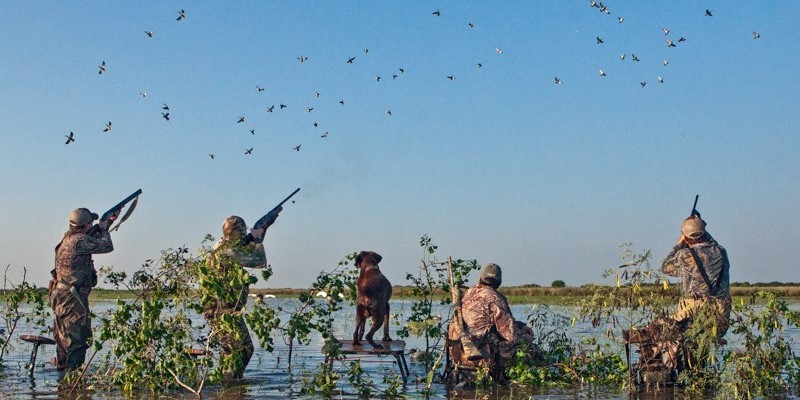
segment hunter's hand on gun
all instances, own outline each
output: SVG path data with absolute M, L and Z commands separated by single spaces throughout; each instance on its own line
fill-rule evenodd
M 262 229 L 255 228 L 251 228 L 251 229 L 250 233 L 253 238 L 255 242 L 262 242 L 264 237 L 265 231 L 265 229 L 261 228 Z
M 121 209 L 115 212 L 110 216 L 109 216 L 108 220 L 100 220 L 98 223 L 99 228 L 103 230 L 108 230 L 108 229 L 119 216 L 121 212 Z

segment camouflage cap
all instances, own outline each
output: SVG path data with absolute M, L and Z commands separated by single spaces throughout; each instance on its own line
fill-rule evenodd
M 501 267 L 496 264 L 492 263 L 486 263 L 482 268 L 480 272 L 479 279 L 482 282 L 491 285 L 500 285 L 502 281 L 502 272 Z
M 245 236 L 247 229 L 245 221 L 241 217 L 237 216 L 230 216 L 224 221 L 222 229 L 224 238 L 228 239 L 228 240 L 240 238 Z
M 706 223 L 702 219 L 697 216 L 692 216 L 685 219 L 682 224 L 681 231 L 684 236 L 690 239 L 696 240 L 702 238 L 705 234 L 705 229 Z
M 99 218 L 97 214 L 91 212 L 86 208 L 77 208 L 72 211 L 70 215 L 69 220 L 70 224 L 74 226 L 83 226 L 90 223 L 95 220 Z

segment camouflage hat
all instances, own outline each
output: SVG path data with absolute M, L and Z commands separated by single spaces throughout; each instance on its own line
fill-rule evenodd
M 486 263 L 482 268 L 480 272 L 479 279 L 481 282 L 492 285 L 500 285 L 502 281 L 502 272 L 501 267 L 496 264 L 492 263 Z
M 98 219 L 98 214 L 90 212 L 87 208 L 77 208 L 72 211 L 70 215 L 69 220 L 70 224 L 74 226 L 83 226 L 92 222 L 93 221 Z
M 696 240 L 702 238 L 705 234 L 705 229 L 706 223 L 701 218 L 694 216 L 684 219 L 681 229 L 682 234 L 686 237 L 690 239 Z
M 230 216 L 224 221 L 222 229 L 224 238 L 229 239 L 233 239 L 240 238 L 246 235 L 246 231 L 247 229 L 245 221 L 241 217 L 235 216 Z

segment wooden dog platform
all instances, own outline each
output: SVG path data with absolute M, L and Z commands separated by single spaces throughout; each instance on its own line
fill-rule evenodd
M 384 348 L 375 348 L 364 339 L 360 345 L 354 345 L 352 340 L 337 340 L 340 345 L 340 353 L 345 355 L 345 360 L 347 355 L 372 355 L 380 357 L 389 356 L 393 356 L 399 368 L 401 376 L 406 383 L 410 372 L 405 359 L 405 341 L 401 340 L 395 340 L 387 342 L 376 341 L 377 344 L 381 344 Z M 334 359 L 326 354 L 325 361 L 332 366 Z

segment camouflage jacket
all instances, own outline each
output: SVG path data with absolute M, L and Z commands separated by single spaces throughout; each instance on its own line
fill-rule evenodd
M 694 260 L 689 247 L 682 245 L 676 245 L 664 259 L 661 269 L 665 274 L 681 278 L 681 297 L 714 297 L 724 300 L 730 300 L 730 283 L 729 272 L 730 266 L 726 250 L 708 235 L 705 242 L 693 245 L 691 249 L 698 258 L 710 282 L 710 288 Z
M 111 238 L 107 230 L 100 229 L 95 237 L 82 233 L 67 233 L 61 243 L 56 247 L 55 258 L 55 276 L 58 282 L 71 286 L 75 286 L 79 288 L 92 287 L 97 284 L 97 277 L 92 258 L 92 254 L 108 253 L 114 250 Z
M 225 292 L 225 297 L 205 300 L 203 306 L 206 311 L 219 310 L 241 310 L 246 303 L 249 290 L 249 283 L 237 283 L 245 280 L 235 278 L 231 274 L 240 275 L 249 273 L 243 268 L 259 268 L 267 266 L 267 260 L 264 248 L 262 243 L 251 242 L 246 244 L 238 241 L 234 242 L 220 240 L 215 245 L 207 261 L 209 274 L 213 274 L 214 278 L 218 278 Z
M 513 316 L 511 312 L 506 298 L 495 289 L 489 286 L 479 285 L 468 289 L 462 299 L 462 311 L 464 321 L 476 342 L 480 342 L 494 329 L 501 338 L 511 342 L 515 340 L 516 335 Z

